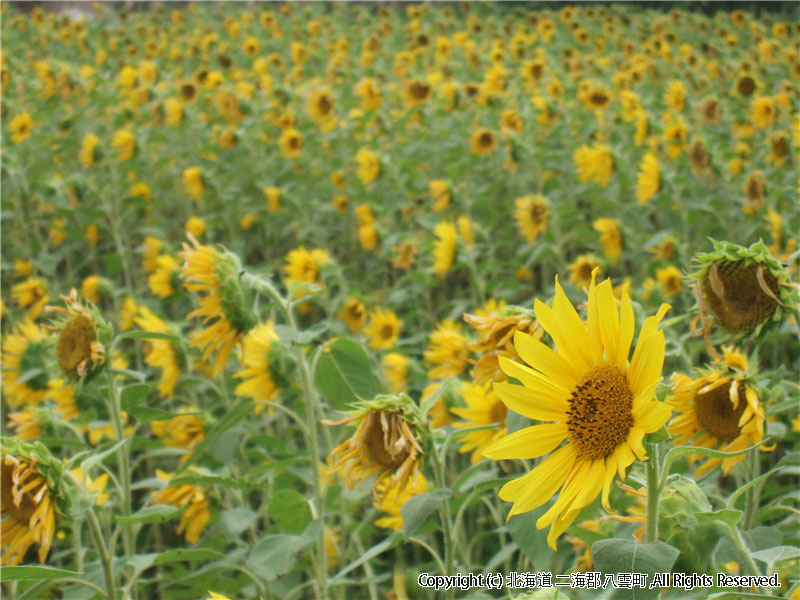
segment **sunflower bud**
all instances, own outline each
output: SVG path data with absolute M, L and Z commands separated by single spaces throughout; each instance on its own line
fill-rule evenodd
M 764 244 L 760 241 L 747 248 L 728 242 L 714 242 L 714 251 L 698 255 L 695 259 L 701 267 L 690 276 L 696 280 L 695 295 L 706 336 L 714 323 L 738 339 L 751 335 L 759 335 L 763 328 L 780 320 L 784 308 L 797 306 L 800 299 L 796 287 L 790 283 L 789 276 L 779 262 L 771 256 Z

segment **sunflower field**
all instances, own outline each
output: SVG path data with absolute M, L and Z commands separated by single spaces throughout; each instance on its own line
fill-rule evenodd
M 125 3 L 2 3 L 2 439 L 0 443 L 0 578 L 3 598 L 17 600 L 474 599 L 800 599 L 800 176 L 800 19 L 797 3 L 757 12 L 606 3 Z

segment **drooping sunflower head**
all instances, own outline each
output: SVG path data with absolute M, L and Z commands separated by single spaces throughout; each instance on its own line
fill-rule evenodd
M 0 442 L 0 518 L 2 522 L 2 565 L 16 565 L 22 562 L 29 547 L 35 542 L 38 546 L 38 555 L 40 562 L 44 563 L 54 538 L 56 516 L 65 514 L 72 503 L 64 485 L 62 463 L 53 457 L 43 444 L 36 442 L 24 442 L 16 438 L 4 437 Z
M 376 476 L 372 491 L 377 497 L 379 485 L 385 481 L 389 481 L 382 489 L 383 495 L 395 489 L 399 493 L 410 483 L 416 486 L 420 476 L 420 463 L 423 455 L 422 440 L 427 430 L 424 417 L 419 407 L 406 394 L 377 396 L 372 400 L 359 402 L 347 417 L 333 421 L 323 421 L 327 426 L 358 422 L 357 430 L 352 436 L 332 451 L 328 461 L 332 466 L 332 472 L 338 471 L 350 490 L 358 482 L 362 483 L 371 477 Z
M 3 396 L 10 407 L 33 406 L 39 404 L 45 397 L 48 385 L 48 374 L 51 369 L 49 357 L 53 346 L 53 340 L 43 332 L 41 328 L 31 321 L 27 319 L 5 334 L 2 341 Z
M 764 327 L 779 320 L 784 309 L 796 308 L 800 297 L 796 286 L 790 283 L 789 276 L 778 261 L 772 257 L 764 244 L 760 241 L 747 248 L 728 242 L 712 241 L 714 245 L 714 251 L 694 257 L 700 268 L 690 275 L 695 281 L 695 296 L 706 336 L 714 323 L 738 339 L 750 335 L 758 335 Z
M 106 365 L 106 348 L 113 337 L 113 328 L 103 317 L 94 305 L 81 303 L 78 298 L 77 291 L 73 288 L 68 296 L 60 296 L 66 307 L 49 306 L 48 311 L 59 315 L 49 328 L 59 332 L 56 347 L 58 364 L 64 373 L 71 378 L 93 377 Z
M 468 354 L 468 343 L 461 331 L 461 326 L 448 318 L 438 324 L 437 329 L 430 334 L 428 347 L 424 352 L 425 363 L 430 367 L 429 375 L 430 379 L 443 379 L 453 376 L 458 376 L 466 369 Z
M 736 452 L 763 442 L 766 413 L 759 398 L 761 392 L 754 374 L 749 368 L 748 360 L 742 353 L 732 347 L 723 347 L 723 355 L 717 359 L 707 368 L 697 370 L 695 379 L 682 373 L 675 373 L 671 378 L 672 392 L 666 401 L 673 406 L 676 414 L 669 426 L 671 433 L 677 437 L 675 444 L 680 445 L 688 444 L 730 452 Z M 710 458 L 697 468 L 696 475 L 700 476 L 721 465 L 723 473 L 727 474 L 745 459 L 744 454 L 725 459 Z M 697 454 L 688 456 L 690 464 L 700 461 L 705 456 Z M 762 450 L 772 449 L 762 446 Z
M 616 472 L 622 476 L 636 458 L 646 460 L 643 437 L 661 428 L 669 418 L 670 407 L 653 399 L 661 375 L 665 346 L 664 334 L 656 328 L 670 306 L 664 305 L 643 324 L 632 357 L 628 360 L 635 329 L 633 309 L 626 284 L 622 288 L 619 308 L 609 279 L 596 286 L 596 269 L 589 289 L 586 320 L 582 320 L 557 281 L 552 307 L 536 299 L 534 307 L 537 320 L 553 341 L 555 351 L 533 337 L 520 332 L 515 335 L 515 347 L 525 364 L 501 358 L 500 365 L 506 374 L 522 382 L 522 386 L 504 382 L 494 384 L 495 391 L 508 408 L 532 419 L 551 422 L 522 429 L 493 443 L 483 454 L 493 459 L 530 459 L 553 453 L 528 474 L 507 484 L 500 492 L 501 499 L 514 502 L 510 515 L 527 512 L 543 504 L 561 488 L 558 499 L 537 522 L 538 529 L 549 525 L 548 544 L 555 549 L 555 540 L 602 491 L 603 506 L 610 511 L 608 501 L 610 488 Z
M 211 518 L 212 512 L 205 494 L 205 490 L 200 486 L 192 484 L 172 484 L 173 475 L 157 469 L 156 474 L 158 478 L 166 483 L 165 487 L 155 494 L 151 499 L 154 504 L 166 504 L 178 507 L 187 507 L 181 518 L 177 531 L 179 535 L 183 534 L 188 543 L 193 544 L 198 541 Z M 190 475 L 194 469 L 190 469 Z M 201 474 L 207 474 L 200 471 Z
M 274 324 L 271 320 L 256 326 L 247 333 L 243 340 L 243 349 L 241 359 L 242 369 L 233 377 L 244 380 L 235 388 L 235 395 L 252 397 L 259 404 L 256 409 L 258 414 L 265 404 L 272 401 L 282 389 L 289 387 L 294 379 L 296 360 L 283 344 L 275 331 Z

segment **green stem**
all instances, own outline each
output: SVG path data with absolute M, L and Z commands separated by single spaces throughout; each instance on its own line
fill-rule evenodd
M 729 527 L 729 536 L 730 538 L 747 567 L 750 575 L 758 576 L 760 573 L 745 544 L 737 527 L 734 525 Z
M 309 421 L 308 432 L 316 509 L 316 517 L 321 519 L 323 524 L 317 542 L 317 581 L 321 598 L 328 598 L 327 581 L 327 561 L 324 534 L 325 510 L 325 491 L 322 485 L 320 469 L 318 424 L 321 419 L 320 403 L 316 391 L 305 353 L 299 345 L 294 348 L 302 385 L 306 416 Z M 248 285 L 271 298 L 274 303 L 283 315 L 287 324 L 296 331 L 298 330 L 289 299 L 283 297 L 269 281 L 246 272 L 242 276 L 243 282 Z
M 79 579 L 71 578 L 67 578 L 63 579 L 59 579 L 59 583 L 66 584 L 75 584 L 82 585 L 88 587 L 92 589 L 98 593 L 104 598 L 108 598 L 106 592 L 101 588 L 90 582 Z
M 439 506 L 440 519 L 442 524 L 444 541 L 445 557 L 445 571 L 441 574 L 446 575 L 454 573 L 454 542 L 453 537 L 449 502 L 445 500 Z M 445 483 L 443 463 L 435 447 L 435 443 L 431 441 L 431 449 L 430 453 L 433 462 L 436 486 L 440 489 L 446 488 Z M 452 587 L 448 592 L 448 598 L 453 598 L 455 590 Z
M 132 511 L 130 470 L 129 461 L 129 443 L 123 443 L 117 451 L 123 495 L 123 516 L 130 516 Z M 107 382 L 109 390 L 111 411 L 115 438 L 119 441 L 125 439 L 120 403 L 120 397 L 113 378 L 107 370 Z M 124 551 L 126 556 L 132 556 L 134 552 L 133 539 L 131 535 L 131 525 L 127 523 L 122 525 L 122 534 Z
M 657 541 L 658 535 L 658 520 L 659 498 L 661 490 L 659 472 L 659 444 L 647 443 L 647 449 L 648 459 L 646 463 L 647 483 L 647 506 L 646 521 L 645 542 L 650 543 Z
M 107 551 L 105 543 L 94 511 L 91 507 L 86 513 L 87 519 L 91 533 L 93 537 L 104 572 L 109 600 L 116 600 L 117 596 L 114 578 L 112 570 L 111 559 Z
M 76 570 L 83 573 L 83 559 L 82 530 L 82 520 L 80 516 L 76 516 L 73 523 L 72 540 L 73 551 L 75 555 Z
M 746 492 L 745 507 L 742 523 L 742 528 L 745 530 L 752 528 L 754 514 L 760 500 L 760 496 L 762 485 L 759 483 L 750 487 Z M 752 481 L 760 476 L 760 461 L 757 451 L 752 451 L 748 457 L 750 476 L 750 481 Z

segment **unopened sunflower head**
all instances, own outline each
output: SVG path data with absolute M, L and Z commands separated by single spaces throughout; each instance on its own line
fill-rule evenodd
M 479 385 L 492 381 L 504 381 L 507 377 L 500 368 L 498 360 L 501 356 L 514 360 L 520 360 L 513 344 L 514 334 L 519 331 L 540 337 L 541 335 L 532 311 L 516 306 L 507 306 L 500 304 L 490 306 L 485 310 L 463 315 L 464 320 L 475 329 L 479 337 L 468 346 L 469 350 L 480 355 L 478 359 L 470 361 L 474 366 L 472 373 L 474 382 Z
M 227 359 L 242 334 L 252 328 L 256 322 L 249 299 L 249 289 L 242 285 L 240 278 L 243 269 L 239 258 L 234 254 L 224 249 L 200 244 L 193 236 L 189 235 L 190 244 L 184 243 L 180 256 L 184 261 L 181 274 L 185 281 L 184 286 L 189 291 L 202 293 L 198 298 L 199 308 L 188 315 L 188 318 L 203 317 L 203 323 L 209 325 L 193 337 L 190 343 L 192 347 L 198 346 L 203 350 L 202 361 L 207 360 L 213 351 L 218 350 L 217 356 L 214 362 L 214 376 L 222 371 L 227 363 Z
M 696 281 L 694 291 L 706 338 L 714 323 L 730 334 L 735 340 L 758 335 L 766 327 L 780 320 L 784 309 L 796 311 L 800 300 L 797 285 L 791 283 L 788 274 L 779 262 L 771 256 L 765 245 L 760 241 L 747 248 L 728 242 L 718 242 L 713 240 L 714 251 L 696 256 L 695 260 L 700 267 L 690 276 Z
M 15 565 L 21 563 L 28 549 L 35 541 L 38 545 L 38 555 L 40 562 L 44 563 L 54 538 L 56 515 L 64 515 L 70 508 L 71 500 L 66 491 L 63 478 L 63 465 L 51 455 L 45 446 L 37 442 L 25 442 L 16 438 L 4 437 L 0 442 L 0 518 L 3 522 L 2 549 L 1 565 Z
M 336 425 L 358 421 L 358 427 L 354 434 L 333 450 L 329 458 L 333 471 L 338 471 L 350 490 L 354 488 L 356 482 L 363 482 L 374 475 L 376 479 L 373 488 L 373 494 L 380 497 L 392 490 L 400 492 L 409 484 L 416 485 L 421 475 L 419 467 L 423 453 L 422 440 L 428 431 L 423 414 L 418 406 L 406 394 L 377 396 L 372 400 L 358 402 L 346 418 L 322 422 L 327 425 Z
M 66 306 L 48 306 L 47 311 L 57 315 L 49 329 L 59 332 L 56 346 L 58 365 L 69 378 L 91 378 L 101 371 L 106 364 L 106 349 L 113 337 L 113 329 L 94 305 L 81 302 L 78 298 L 77 291 L 73 288 L 68 296 L 59 296 Z

